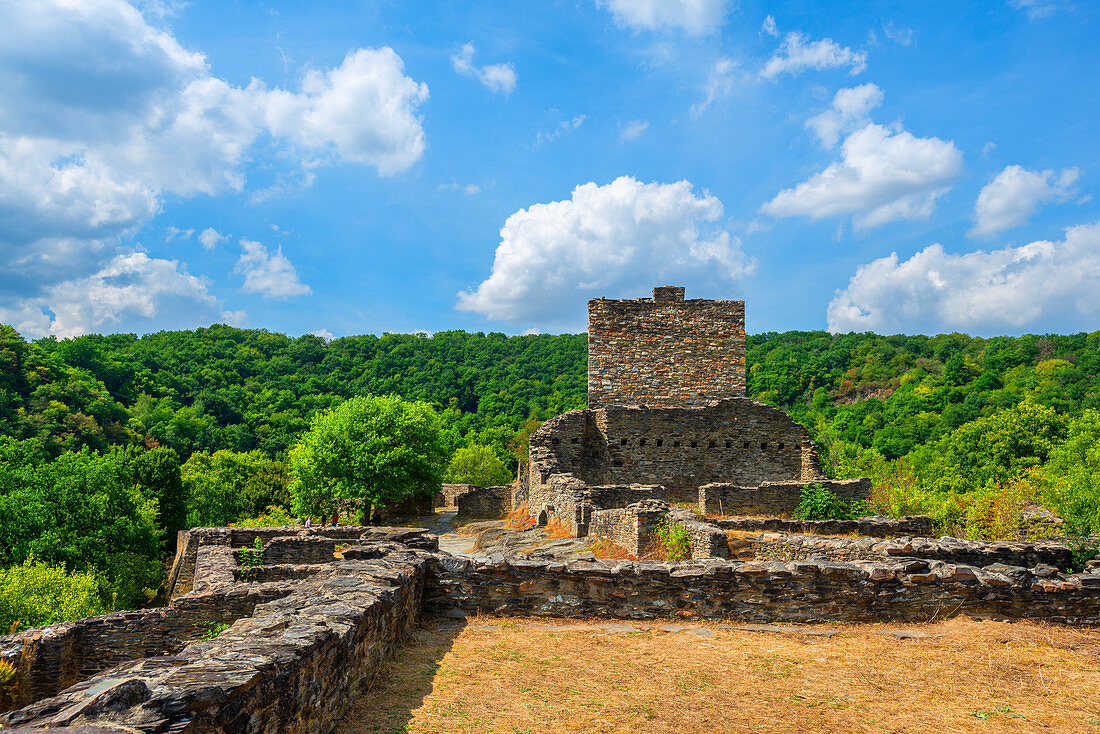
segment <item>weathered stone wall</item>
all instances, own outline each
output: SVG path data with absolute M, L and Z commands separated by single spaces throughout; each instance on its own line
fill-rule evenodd
M 301 564 L 329 562 L 333 559 L 336 545 L 336 540 L 332 538 L 306 535 L 291 537 L 277 537 L 267 542 L 262 549 L 262 565 L 293 564 Z
M 583 484 L 592 487 L 645 485 L 665 487 L 660 498 L 673 502 L 699 502 L 698 487 L 712 483 L 735 481 L 743 487 L 770 481 L 815 481 L 823 479 L 815 449 L 806 429 L 779 410 L 746 399 L 731 399 L 701 408 L 669 409 L 612 408 L 572 411 L 545 422 L 532 437 L 527 503 L 534 514 L 553 506 L 562 522 L 583 524 L 583 519 L 561 511 L 563 506 L 579 503 L 559 496 L 567 486 L 575 488 Z M 609 509 L 626 503 L 602 504 L 594 498 L 590 501 L 599 509 Z M 571 479 L 554 481 L 555 475 L 568 475 Z
M 631 300 L 595 299 L 588 302 L 588 401 L 591 408 L 619 405 L 644 405 L 650 407 L 678 407 L 703 405 L 720 399 L 745 396 L 745 329 L 743 301 L 684 300 L 684 288 L 666 286 L 654 289 L 654 297 Z
M 168 577 L 169 597 L 173 598 L 190 592 L 195 574 L 195 565 L 199 546 L 224 546 L 233 548 L 252 547 L 257 537 L 264 543 L 276 537 L 295 536 L 303 532 L 310 536 L 332 538 L 338 540 L 356 540 L 372 526 L 358 526 L 344 525 L 335 526 L 305 528 L 301 526 L 271 527 L 240 527 L 196 528 L 179 532 L 177 536 L 177 550 L 173 565 Z
M 690 511 L 680 508 L 672 508 L 669 512 L 669 520 L 678 524 L 686 530 L 690 540 L 691 556 L 693 560 L 713 558 L 730 558 L 730 551 L 726 533 L 722 530 L 703 520 Z
M 411 630 L 419 617 L 427 552 L 407 549 L 389 551 L 382 560 L 333 562 L 311 579 L 292 586 L 294 593 L 258 606 L 215 639 L 192 643 L 171 657 L 131 662 L 72 686 L 54 698 L 47 698 L 0 717 L 0 725 L 21 727 L 15 731 L 74 731 L 76 726 L 135 726 L 124 731 L 223 732 L 328 731 L 347 709 L 351 698 L 371 682 L 399 640 Z
M 658 500 L 645 500 L 621 508 L 591 512 L 591 520 L 587 530 L 589 535 L 608 539 L 634 557 L 640 557 L 649 551 L 654 541 L 653 537 L 657 525 L 670 509 L 668 504 Z
M 253 612 L 256 606 L 290 594 L 296 589 L 297 583 L 241 584 L 175 599 L 168 607 L 121 612 L 51 625 L 0 637 L 0 660 L 6 660 L 16 666 L 19 683 L 17 706 L 52 695 L 77 682 L 121 663 L 150 656 L 176 652 L 186 643 L 200 638 L 216 624 L 232 622 Z
M 999 566 L 983 569 L 934 561 L 909 561 L 890 563 L 767 562 L 745 563 L 716 559 L 675 564 L 625 561 L 571 562 L 500 558 L 479 561 L 440 556 L 432 564 L 433 577 L 427 588 L 428 603 L 442 609 L 524 616 L 666 619 L 676 613 L 703 618 L 729 618 L 757 622 L 882 621 L 891 620 L 920 621 L 959 614 L 990 615 L 1084 625 L 1100 624 L 1100 575 L 1062 575 L 1051 568 L 1037 574 L 1020 567 Z
M 802 488 L 811 482 L 797 480 L 793 481 L 769 481 L 756 486 L 716 483 L 705 484 L 698 489 L 699 509 L 706 514 L 775 516 L 790 516 L 800 503 Z M 872 488 L 871 481 L 865 478 L 859 479 L 833 480 L 819 479 L 815 481 L 834 493 L 842 500 L 849 503 L 868 499 Z
M 499 518 L 507 516 L 512 508 L 513 484 L 488 487 L 474 487 L 469 491 L 459 494 L 456 499 L 457 517 L 482 518 Z
M 778 533 L 765 533 L 749 541 L 758 560 L 773 560 L 782 561 L 820 559 L 844 561 L 867 560 L 883 561 L 893 558 L 915 558 L 984 567 L 1002 565 L 1035 568 L 1043 565 L 1061 569 L 1070 567 L 1074 559 L 1073 550 L 1063 544 L 1050 542 L 1006 541 L 983 541 L 948 538 L 912 538 L 892 539 L 831 537 Z
M 922 515 L 897 518 L 878 516 L 859 518 L 855 520 L 834 520 L 810 521 L 768 517 L 730 517 L 708 518 L 706 522 L 726 530 L 783 532 L 813 535 L 854 535 L 883 538 L 906 536 L 928 537 L 933 533 L 934 523 L 930 516 Z
M 441 490 L 436 496 L 433 502 L 433 507 L 457 507 L 456 500 L 460 496 L 476 489 L 476 485 L 455 483 L 443 484 Z

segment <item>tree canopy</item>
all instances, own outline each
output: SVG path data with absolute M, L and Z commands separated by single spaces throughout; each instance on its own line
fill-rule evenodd
M 391 507 L 411 497 L 433 494 L 440 490 L 447 456 L 439 417 L 429 404 L 409 401 L 393 396 L 354 397 L 314 417 L 309 429 L 288 455 L 292 478 L 291 488 L 297 511 L 307 514 L 331 513 L 341 501 L 359 501 L 367 512 L 373 507 Z

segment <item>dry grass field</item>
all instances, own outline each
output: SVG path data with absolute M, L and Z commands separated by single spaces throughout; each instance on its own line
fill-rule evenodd
M 415 639 L 403 647 L 372 690 L 358 697 L 337 731 L 341 734 L 387 733 L 445 734 L 566 732 L 710 734 L 732 732 L 794 733 L 815 732 L 1066 732 L 1100 732 L 1100 630 L 957 619 L 924 625 L 814 625 L 783 632 L 737 630 L 737 624 L 545 620 L 480 617 L 461 623 L 430 617 Z M 904 631 L 926 636 L 899 639 L 892 633 Z

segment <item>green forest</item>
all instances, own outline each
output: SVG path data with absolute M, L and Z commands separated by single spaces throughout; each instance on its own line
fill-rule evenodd
M 445 451 L 458 464 L 514 471 L 524 438 L 537 422 L 586 405 L 586 335 L 524 335 L 453 332 L 353 336 L 328 341 L 218 325 L 192 331 L 105 335 L 28 341 L 10 327 L 0 325 L 0 624 L 44 623 L 62 607 L 85 614 L 146 604 L 156 597 L 178 529 L 250 521 L 268 512 L 284 518 L 291 507 L 289 457 L 316 415 L 357 396 L 393 396 L 429 404 L 439 418 Z M 1011 537 L 1020 506 L 1037 502 L 1064 516 L 1071 531 L 1083 535 L 1100 532 L 1100 333 L 983 338 L 954 334 L 931 337 L 788 332 L 748 336 L 748 397 L 782 408 L 809 428 L 818 443 L 827 475 L 873 477 L 875 486 L 872 510 L 895 514 L 930 512 L 947 532 L 983 537 Z M 34 609 L 26 588 L 49 585 L 60 573 L 72 582 L 65 603 L 47 600 Z

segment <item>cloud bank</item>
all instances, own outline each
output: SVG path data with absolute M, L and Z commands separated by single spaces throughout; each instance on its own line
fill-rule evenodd
M 727 288 L 752 272 L 755 264 L 743 254 L 740 241 L 721 226 L 723 204 L 709 192 L 695 193 L 691 182 L 644 183 L 625 175 L 604 186 L 591 182 L 576 187 L 568 200 L 533 205 L 509 216 L 501 230 L 490 276 L 475 289 L 459 293 L 457 308 L 498 320 L 548 328 L 576 328 L 582 325 L 585 299 L 600 296 L 640 296 L 648 293 L 657 282 L 673 282 L 695 288 Z
M 118 314 L 162 315 L 157 299 L 132 310 L 122 303 L 111 313 L 91 308 L 74 309 L 58 295 L 63 284 L 81 283 L 141 256 L 145 273 L 155 267 L 182 273 L 175 260 L 155 260 L 121 243 L 160 212 L 166 196 L 214 195 L 243 190 L 248 152 L 259 143 L 274 144 L 291 164 L 306 172 L 338 160 L 372 166 L 382 175 L 394 175 L 416 164 L 427 146 L 417 109 L 428 97 L 428 88 L 405 75 L 402 59 L 390 48 L 351 50 L 337 67 L 305 73 L 297 90 L 269 88 L 258 79 L 242 88 L 212 75 L 204 56 L 184 48 L 171 34 L 151 26 L 137 9 L 120 0 L 75 3 L 62 0 L 19 0 L 0 5 L 0 144 L 0 293 L 0 318 L 23 313 L 28 335 L 66 335 L 107 323 Z M 197 319 L 208 304 L 205 286 L 181 276 L 172 278 L 180 297 L 192 298 Z
M 870 331 L 881 333 L 936 333 L 954 331 L 987 334 L 1029 330 L 1052 330 L 1063 334 L 1077 329 L 1094 330 L 1100 305 L 1100 222 L 1068 228 L 1061 242 L 1037 241 L 1022 246 L 957 255 L 948 253 L 937 243 L 902 261 L 895 253 L 860 267 L 845 288 L 837 292 L 827 309 L 828 329 L 833 332 Z

